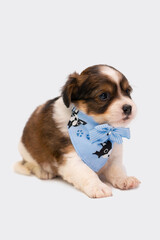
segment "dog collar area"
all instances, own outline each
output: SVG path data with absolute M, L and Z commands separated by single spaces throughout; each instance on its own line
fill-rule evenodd
M 99 124 L 91 117 L 79 110 L 75 107 L 73 107 L 70 119 L 68 123 L 68 130 L 71 141 L 77 153 L 83 162 L 93 170 L 93 171 L 98 172 L 105 164 L 110 156 L 115 142 L 119 144 L 123 143 L 122 137 L 130 138 L 130 133 L 129 128 L 114 128 L 107 124 Z

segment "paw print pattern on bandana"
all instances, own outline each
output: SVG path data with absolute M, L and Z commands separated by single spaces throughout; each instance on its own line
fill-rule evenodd
M 90 139 L 90 137 L 88 133 L 86 136 L 86 137 L 89 141 Z
M 82 137 L 83 135 L 83 131 L 81 130 L 77 130 L 77 135 L 78 137 Z

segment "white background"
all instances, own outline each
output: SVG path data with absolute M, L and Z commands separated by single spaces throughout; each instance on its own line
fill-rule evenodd
M 160 50 L 159 45 L 160 41 L 159 28 L 159 0 L 145 1 L 141 0 L 133 1 L 123 0 L 119 1 L 69 0 L 65 1 L 17 0 L 12 1 L 0 0 L 0 7 L 0 122 L 1 157 L 0 162 L 0 239 L 6 240 L 13 239 L 19 240 L 52 239 L 131 239 L 160 239 L 159 223 L 160 219 L 160 200 L 159 187 L 160 183 L 159 132 L 159 74 Z M 67 183 L 57 179 L 50 181 L 42 181 L 35 178 L 18 175 L 13 173 L 12 166 L 16 161 L 21 159 L 17 147 L 25 123 L 36 106 L 60 94 L 60 89 L 67 79 L 67 75 L 75 71 L 80 72 L 86 67 L 101 63 L 112 65 L 124 73 L 134 88 L 133 97 L 138 107 L 138 116 L 131 126 L 132 139 L 125 142 L 124 161 L 129 174 L 138 177 L 142 182 L 140 187 L 136 190 L 124 191 L 113 189 L 113 197 L 102 199 L 90 199 Z

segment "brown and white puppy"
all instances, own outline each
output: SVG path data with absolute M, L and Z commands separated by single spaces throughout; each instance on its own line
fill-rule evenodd
M 128 177 L 122 163 L 122 144 L 115 143 L 111 154 L 106 164 L 97 174 L 88 167 L 80 158 L 75 151 L 70 140 L 68 133 L 67 125 L 71 115 L 71 111 L 73 103 L 80 110 L 93 117 L 95 121 L 101 124 L 106 122 L 114 127 L 126 127 L 135 116 L 136 112 L 136 107 L 131 98 L 131 93 L 132 89 L 124 75 L 114 68 L 106 65 L 95 65 L 84 70 L 81 74 L 75 73 L 69 75 L 68 79 L 62 90 L 61 96 L 47 102 L 36 109 L 29 119 L 24 129 L 22 137 L 19 146 L 19 150 L 22 156 L 23 160 L 15 164 L 15 171 L 19 173 L 29 175 L 33 174 L 42 179 L 50 179 L 60 175 L 65 180 L 72 184 L 90 197 L 97 198 L 111 196 L 112 194 L 111 188 L 101 181 L 99 177 L 102 173 L 108 182 L 120 189 L 128 189 L 138 187 L 139 181 L 134 177 Z

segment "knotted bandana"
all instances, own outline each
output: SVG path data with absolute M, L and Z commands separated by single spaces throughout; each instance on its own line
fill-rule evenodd
M 129 128 L 125 128 L 119 127 L 115 128 L 107 124 L 100 124 L 94 121 L 94 119 L 90 116 L 89 116 L 73 107 L 71 117 L 68 123 L 68 130 L 70 137 L 72 143 L 77 153 L 85 164 L 87 164 L 93 171 L 97 172 L 104 166 L 108 159 L 111 153 L 113 146 L 114 142 L 115 142 L 121 145 L 123 141 L 121 137 L 130 138 L 130 132 Z

